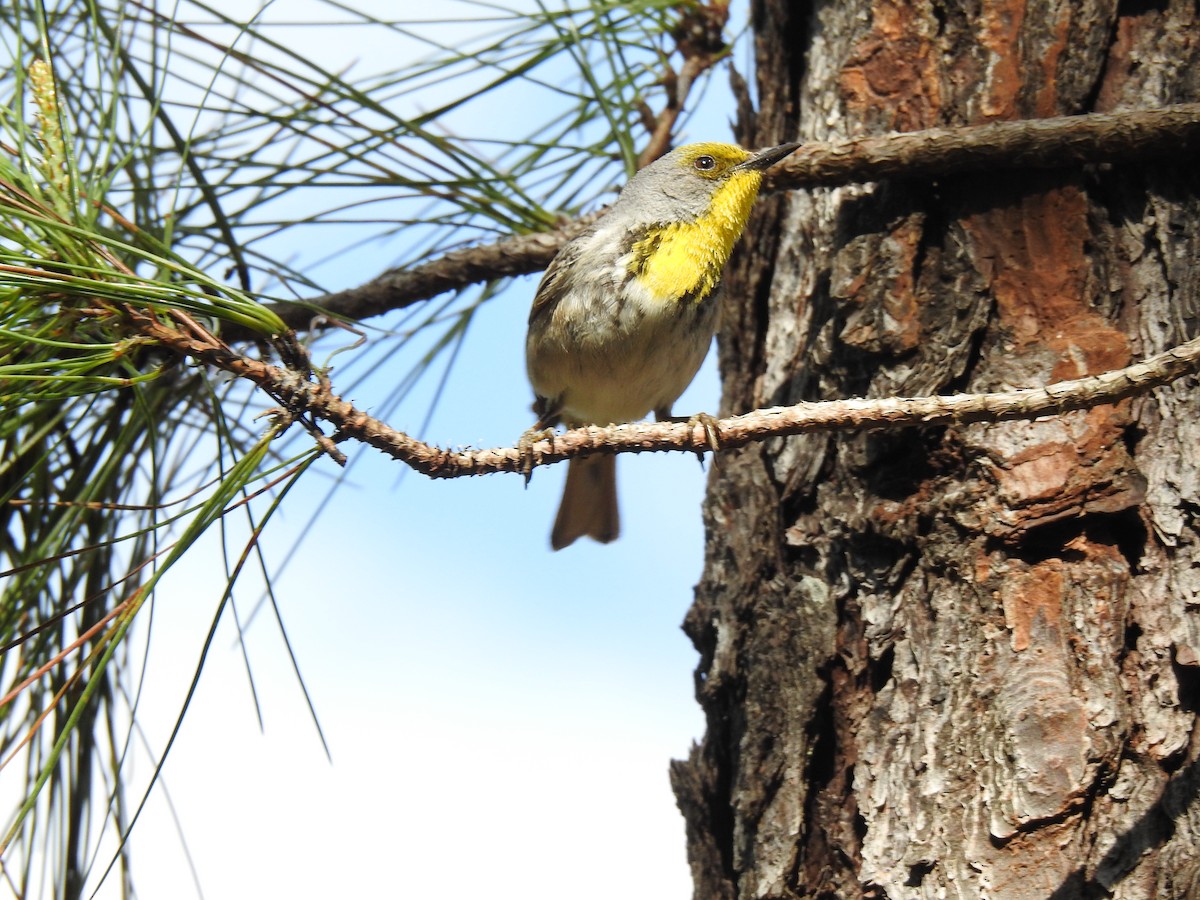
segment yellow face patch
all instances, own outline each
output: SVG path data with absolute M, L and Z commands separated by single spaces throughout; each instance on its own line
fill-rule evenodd
M 633 246 L 631 269 L 638 281 L 652 297 L 663 303 L 684 300 L 699 301 L 710 295 L 719 282 L 722 271 L 745 225 L 762 181 L 762 172 L 750 169 L 737 170 L 714 192 L 708 211 L 694 221 L 672 223 L 653 230 Z M 706 155 L 701 148 L 695 156 Z
M 742 148 L 735 145 L 712 142 L 700 142 L 682 147 L 683 155 L 680 160 L 680 164 L 694 173 L 711 180 L 716 180 L 726 175 L 731 168 L 750 159 L 752 155 Z

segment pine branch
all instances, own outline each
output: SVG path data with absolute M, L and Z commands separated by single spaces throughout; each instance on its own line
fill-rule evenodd
M 1180 159 L 1200 151 L 1200 102 L 1159 109 L 1008 122 L 862 138 L 840 143 L 811 143 L 771 170 L 763 190 L 777 191 L 871 181 L 887 177 L 934 177 L 998 169 L 1050 168 L 1168 157 Z M 306 304 L 287 303 L 271 307 L 291 328 L 307 330 L 319 315 L 361 320 L 422 301 L 442 293 L 499 278 L 544 270 L 559 249 L 598 217 L 597 213 L 564 223 L 554 231 L 513 237 L 456 251 L 412 268 L 391 270 L 362 285 L 317 298 Z M 228 339 L 245 338 L 240 332 L 225 332 Z
M 724 451 L 774 437 L 805 433 L 1028 419 L 1118 402 L 1200 371 L 1200 337 L 1126 368 L 1037 388 L 992 393 L 910 398 L 847 399 L 760 410 L 704 425 L 690 422 L 667 422 L 579 428 L 532 443 L 528 448 L 516 447 L 453 451 L 425 443 L 389 427 L 335 394 L 325 379 L 313 379 L 303 349 L 292 343 L 284 348 L 290 367 L 278 367 L 240 355 L 204 331 L 190 326 L 185 333 L 153 318 L 135 313 L 132 318 L 138 330 L 175 352 L 251 380 L 281 403 L 288 418 L 302 417 L 331 424 L 335 430 L 334 441 L 353 439 L 382 451 L 431 478 L 445 478 L 506 472 L 528 473 L 532 468 L 594 453 L 655 452 L 707 449 L 709 427 Z M 328 451 L 328 439 L 321 436 L 320 445 Z
M 1032 168 L 1045 169 L 1172 157 L 1181 158 L 1200 149 L 1200 102 L 1155 109 L 1003 122 L 861 138 L 836 144 L 810 143 L 775 167 L 763 190 L 782 190 L 872 181 L 886 177 L 935 178 L 953 174 Z

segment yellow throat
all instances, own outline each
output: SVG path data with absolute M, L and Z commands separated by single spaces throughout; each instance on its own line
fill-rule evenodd
M 762 182 L 762 172 L 751 169 L 735 171 L 714 193 L 707 211 L 693 221 L 674 222 L 654 229 L 632 247 L 631 272 L 652 297 L 660 302 L 687 301 L 699 302 L 710 295 L 719 282 L 722 271 L 746 223 Z

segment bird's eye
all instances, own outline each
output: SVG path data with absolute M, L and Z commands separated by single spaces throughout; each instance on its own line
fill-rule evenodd
M 707 155 L 703 155 L 696 158 L 694 162 L 694 165 L 696 169 L 704 171 L 712 170 L 716 164 L 714 157 Z

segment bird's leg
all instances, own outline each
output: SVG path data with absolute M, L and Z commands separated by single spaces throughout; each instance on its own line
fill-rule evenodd
M 656 421 L 684 422 L 688 425 L 693 433 L 697 426 L 703 427 L 705 438 L 705 445 L 693 445 L 702 466 L 704 459 L 704 446 L 715 452 L 721 449 L 719 423 L 718 419 L 706 413 L 701 412 L 687 418 L 672 416 L 669 408 L 655 410 Z
M 517 444 L 518 453 L 526 485 L 530 482 L 535 460 L 535 456 L 533 452 L 533 445 L 541 440 L 549 440 L 552 444 L 557 430 L 553 427 L 540 428 L 535 424 L 521 435 Z
M 719 420 L 715 417 L 705 412 L 701 412 L 689 418 L 688 423 L 693 429 L 697 426 L 702 426 L 705 434 L 706 444 L 715 452 L 721 450 Z
M 548 440 L 553 444 L 556 433 L 555 427 L 559 419 L 559 410 L 544 398 L 537 397 L 532 409 L 539 415 L 537 421 L 521 435 L 517 443 L 518 453 L 526 485 L 530 482 L 535 460 L 532 448 L 534 444 L 541 440 Z

